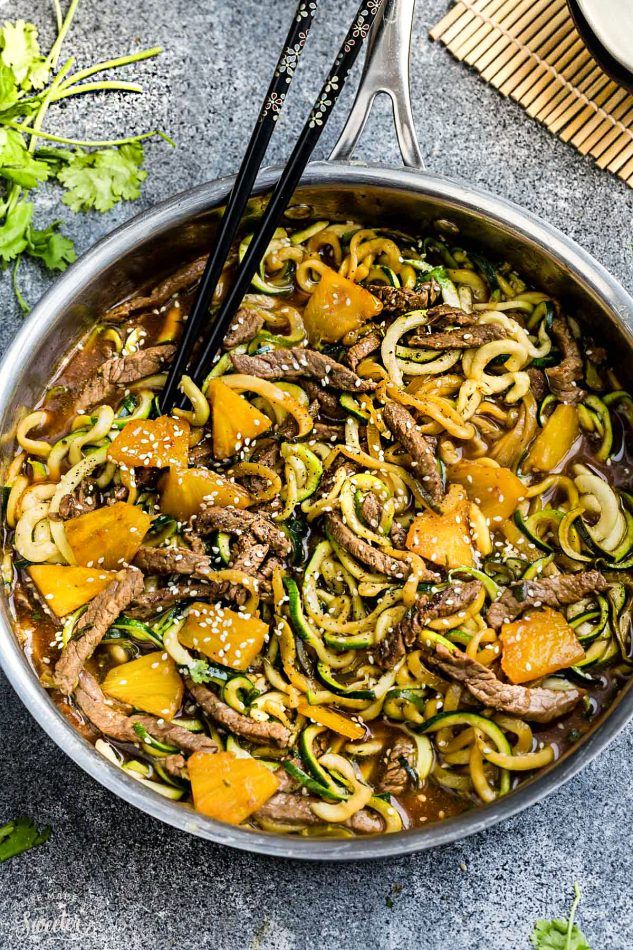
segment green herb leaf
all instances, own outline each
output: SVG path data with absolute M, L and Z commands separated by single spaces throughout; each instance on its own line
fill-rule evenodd
M 0 226 L 0 262 L 7 263 L 15 259 L 26 247 L 28 243 L 27 232 L 31 222 L 33 211 L 33 205 L 27 201 L 21 201 L 14 205 L 6 214 L 4 220 Z
M 26 189 L 34 188 L 38 183 L 48 180 L 50 172 L 49 166 L 45 162 L 35 159 L 28 150 L 21 134 L 12 129 L 0 128 L 0 176 Z
M 46 84 L 50 71 L 47 62 L 40 52 L 37 28 L 34 24 L 19 20 L 12 23 L 7 21 L 0 32 L 0 59 L 4 65 L 10 68 L 17 84 L 21 86 L 23 90 L 40 89 Z
M 213 672 L 204 660 L 197 660 L 188 666 L 187 671 L 194 683 L 205 683 L 210 681 L 213 676 Z
M 0 60 L 0 113 L 4 112 L 16 104 L 18 97 L 18 88 L 12 70 L 2 62 Z
M 50 838 L 51 828 L 47 826 L 39 832 L 32 819 L 21 817 L 9 822 L 0 828 L 0 862 L 5 861 L 45 842 Z
M 50 270 L 64 271 L 68 265 L 76 260 L 76 254 L 73 241 L 58 230 L 63 222 L 58 221 L 51 223 L 45 230 L 38 230 L 31 227 L 27 233 L 28 243 L 24 251 L 32 257 L 42 260 L 46 267 Z
M 57 177 L 68 191 L 62 200 L 74 211 L 86 211 L 92 209 L 102 212 L 108 211 L 120 200 L 135 200 L 140 194 L 140 187 L 147 174 L 141 167 L 144 156 L 142 145 L 138 143 L 132 143 L 115 148 L 100 149 L 89 153 L 78 152 L 69 164 L 58 172 Z
M 547 920 L 541 919 L 537 921 L 530 939 L 533 947 L 537 950 L 591 950 L 589 945 L 583 933 L 574 923 L 575 913 L 581 898 L 580 886 L 576 883 L 574 887 L 575 895 L 568 920 L 560 919 Z

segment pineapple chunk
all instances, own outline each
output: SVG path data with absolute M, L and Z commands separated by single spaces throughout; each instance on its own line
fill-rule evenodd
M 474 562 L 469 525 L 470 504 L 463 489 L 457 485 L 452 485 L 443 503 L 441 515 L 429 510 L 417 516 L 412 523 L 408 533 L 406 545 L 408 549 L 420 555 L 427 560 L 446 568 L 473 567 Z
M 573 629 L 561 613 L 549 608 L 544 609 L 530 612 L 514 622 L 503 624 L 500 636 L 503 648 L 501 663 L 503 671 L 512 683 L 519 684 L 546 676 L 580 662 L 586 654 Z
M 145 654 L 136 659 L 110 669 L 101 685 L 104 693 L 145 712 L 170 720 L 174 718 L 180 708 L 184 692 L 184 685 L 173 659 L 164 653 L 158 651 Z
M 89 602 L 107 586 L 116 576 L 116 572 L 83 567 L 40 564 L 29 567 L 28 572 L 43 599 L 57 617 L 63 617 Z
M 117 502 L 112 505 L 90 511 L 66 522 L 64 527 L 67 540 L 77 563 L 86 566 L 98 565 L 110 569 L 119 569 L 122 564 L 131 562 L 138 551 L 151 524 L 151 517 L 140 508 L 125 502 Z
M 171 466 L 185 468 L 188 463 L 189 435 L 189 425 L 187 421 L 166 416 L 161 416 L 154 420 L 142 419 L 129 422 L 121 431 L 109 446 L 107 455 L 110 460 L 128 467 L 150 467 L 165 468 Z
M 206 502 L 222 507 L 246 508 L 253 500 L 241 486 L 230 481 L 219 474 L 205 468 L 172 469 L 162 477 L 160 484 L 161 506 L 162 511 L 180 520 L 186 520 L 199 513 L 202 504 Z
M 213 379 L 208 386 L 207 395 L 213 411 L 213 440 L 214 454 L 217 459 L 226 459 L 236 454 L 246 443 L 247 439 L 251 441 L 262 435 L 272 424 L 271 420 L 239 394 L 235 392 L 218 379 Z
M 262 649 L 269 626 L 257 617 L 241 614 L 217 604 L 211 605 L 196 601 L 191 607 L 185 622 L 178 635 L 179 640 L 183 646 L 197 650 L 219 664 L 243 671 L 248 668 Z
M 238 757 L 230 752 L 211 753 L 200 751 L 194 753 L 188 760 L 187 765 L 192 788 L 193 799 L 196 810 L 212 818 L 232 824 L 239 825 L 260 808 L 278 790 L 279 782 L 274 773 L 252 756 Z
M 304 310 L 304 324 L 311 343 L 326 342 L 337 342 L 348 333 L 359 328 L 367 321 L 377 316 L 382 310 L 382 303 L 366 289 L 339 274 L 330 268 L 324 267 L 321 277 Z

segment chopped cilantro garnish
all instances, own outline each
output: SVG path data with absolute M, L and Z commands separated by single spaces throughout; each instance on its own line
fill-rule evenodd
M 57 69 L 57 60 L 78 5 L 77 0 L 68 6 L 66 16 L 58 20 L 56 40 L 47 55 L 40 50 L 37 25 L 21 20 L 6 22 L 0 28 L 0 265 L 13 264 L 13 289 L 23 310 L 29 309 L 18 288 L 17 269 L 21 257 L 37 259 L 43 267 L 52 271 L 63 271 L 76 257 L 72 240 L 60 231 L 61 222 L 55 221 L 40 229 L 33 226 L 36 205 L 25 197 L 25 191 L 33 194 L 42 183 L 56 181 L 66 190 L 62 201 L 74 212 L 93 210 L 105 213 L 122 200 L 136 200 L 147 174 L 142 168 L 144 153 L 139 140 L 161 132 L 149 132 L 105 142 L 91 142 L 62 138 L 44 130 L 43 122 L 56 102 L 91 92 L 110 90 L 140 92 L 140 87 L 133 83 L 93 78 L 99 73 L 155 56 L 162 51 L 157 47 L 73 72 L 74 58 L 69 59 Z
M 48 825 L 40 831 L 31 819 L 24 817 L 19 817 L 0 827 L 0 862 L 3 862 L 45 842 L 49 839 L 51 830 Z
M 574 887 L 575 896 L 570 911 L 569 919 L 555 919 L 549 920 L 541 919 L 536 922 L 531 938 L 532 946 L 540 950 L 591 950 L 589 945 L 583 933 L 574 922 L 575 915 L 581 896 L 579 885 L 575 882 Z

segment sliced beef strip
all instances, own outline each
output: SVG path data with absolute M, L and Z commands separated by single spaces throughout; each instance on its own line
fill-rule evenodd
M 59 518 L 65 521 L 82 515 L 95 509 L 96 499 L 94 495 L 81 498 L 69 493 L 63 496 L 60 502 L 58 513 Z
M 420 286 L 416 289 L 396 288 L 390 286 L 377 284 L 370 284 L 367 289 L 383 303 L 383 314 L 395 317 L 414 310 L 424 310 L 433 305 L 442 293 L 439 285 L 434 279 L 429 282 Z
M 206 599 L 213 600 L 217 595 L 217 585 L 209 584 L 192 585 L 187 583 L 174 583 L 165 588 L 151 591 L 143 591 L 126 610 L 126 615 L 133 618 L 144 620 L 166 611 L 177 604 L 189 600 Z
M 435 327 L 439 325 L 450 326 L 472 327 L 477 325 L 478 317 L 476 313 L 468 313 L 460 308 L 445 304 L 441 304 L 430 308 L 427 312 L 427 326 Z
M 194 733 L 179 725 L 164 719 L 159 719 L 153 716 L 142 714 L 130 716 L 130 721 L 132 726 L 136 723 L 142 724 L 154 738 L 162 740 L 179 748 L 184 752 L 191 753 L 202 750 L 202 751 L 217 752 L 217 746 L 214 740 L 202 733 Z
M 188 458 L 189 466 L 193 467 L 204 466 L 213 459 L 213 449 L 211 433 L 206 433 L 202 439 L 195 445 L 190 448 Z
M 334 540 L 350 554 L 375 572 L 392 577 L 403 583 L 410 574 L 411 568 L 406 561 L 397 559 L 386 554 L 358 536 L 347 527 L 338 515 L 329 515 L 327 519 L 328 530 Z
M 547 393 L 549 389 L 545 373 L 540 369 L 535 367 L 531 367 L 526 371 L 530 380 L 530 387 L 535 400 L 540 403 Z
M 236 711 L 222 701 L 212 691 L 202 684 L 195 684 L 192 679 L 187 679 L 186 684 L 189 691 L 203 711 L 226 729 L 253 742 L 271 742 L 283 748 L 290 746 L 292 738 L 290 730 L 280 723 L 275 721 L 257 721 Z
M 471 605 L 480 593 L 481 585 L 478 580 L 464 583 L 454 583 L 449 587 L 430 595 L 422 594 L 405 616 L 378 645 L 377 652 L 379 661 L 384 668 L 389 669 L 418 641 L 429 621 L 452 615 L 464 610 Z
M 159 372 L 172 358 L 176 350 L 175 346 L 165 344 L 138 350 L 126 356 L 116 356 L 109 359 L 101 365 L 96 374 L 86 381 L 79 393 L 74 405 L 75 411 L 80 412 L 111 399 L 119 386 L 134 382 Z
M 338 394 L 332 390 L 325 388 L 319 384 L 310 379 L 301 380 L 301 385 L 311 401 L 315 401 L 319 403 L 320 414 L 326 416 L 328 419 L 336 421 L 344 421 L 347 415 L 340 403 Z
M 99 594 L 94 598 L 77 624 L 76 635 L 64 648 L 56 665 L 54 677 L 56 687 L 65 695 L 71 694 L 78 682 L 80 673 L 86 662 L 98 646 L 111 625 L 121 613 L 143 591 L 143 575 L 138 569 L 131 567 L 119 572 L 111 583 Z
M 183 755 L 176 753 L 166 756 L 162 761 L 162 765 L 166 772 L 174 778 L 183 780 L 187 778 L 186 761 Z
M 444 495 L 442 484 L 434 449 L 431 442 L 420 432 L 416 421 L 412 414 L 403 406 L 394 402 L 388 402 L 383 409 L 383 420 L 394 437 L 411 457 L 411 469 L 427 491 L 433 502 L 440 502 Z
M 487 623 L 496 630 L 505 622 L 511 622 L 528 609 L 544 606 L 556 608 L 578 602 L 590 594 L 604 592 L 608 586 L 607 581 L 599 571 L 593 570 L 569 575 L 559 575 L 532 581 L 525 581 L 506 589 L 501 597 L 490 606 L 487 613 Z
M 232 363 L 238 373 L 243 373 L 266 379 L 296 379 L 308 376 L 320 380 L 323 385 L 346 391 L 357 392 L 367 392 L 375 389 L 375 383 L 370 380 L 362 379 L 351 370 L 322 353 L 306 348 L 297 347 L 286 349 L 277 349 L 255 356 L 243 354 L 231 354 Z
M 410 776 L 403 762 L 407 763 L 410 768 L 415 772 L 417 752 L 414 742 L 411 738 L 403 734 L 398 734 L 386 754 L 384 766 L 377 788 L 378 793 L 401 794 L 409 787 L 411 781 Z
M 313 440 L 334 444 L 345 441 L 345 429 L 344 425 L 329 424 L 322 422 L 316 422 L 310 435 L 310 442 Z
M 365 496 L 361 504 L 361 512 L 368 526 L 375 530 L 378 528 L 382 512 L 381 502 L 373 492 L 368 492 Z M 392 523 L 390 531 L 390 538 L 394 547 L 399 548 L 403 548 L 406 542 L 407 531 L 395 520 Z
M 247 591 L 241 586 L 226 581 L 216 582 L 209 576 L 214 570 L 210 557 L 182 547 L 156 548 L 142 545 L 135 558 L 134 564 L 147 575 L 165 575 L 176 574 L 189 576 L 206 581 L 207 596 L 211 598 L 225 598 L 239 605 L 244 603 L 247 597 Z
M 250 342 L 264 325 L 264 319 L 258 311 L 247 307 L 241 307 L 238 311 L 233 319 L 225 336 L 223 343 L 224 348 L 229 349 L 241 344 Z
M 193 287 L 201 278 L 207 261 L 206 255 L 191 262 L 162 281 L 147 295 L 130 298 L 109 311 L 107 315 L 109 320 L 119 320 L 127 318 L 130 314 L 142 311 L 148 311 L 159 307 L 166 303 L 175 294 Z
M 434 332 L 427 334 L 419 334 L 408 341 L 410 345 L 436 350 L 461 349 L 467 349 L 477 347 L 487 343 L 506 338 L 508 332 L 501 326 L 490 324 L 468 326 L 442 332 Z
M 298 793 L 280 791 L 271 797 L 252 817 L 256 820 L 269 820 L 291 825 L 295 824 L 316 825 L 324 823 L 312 810 L 311 806 L 321 800 Z M 383 823 L 378 814 L 368 809 L 362 809 L 345 821 L 345 825 L 360 833 L 369 834 L 377 834 L 383 831 Z
M 362 336 L 360 340 L 351 346 L 346 353 L 346 360 L 351 369 L 355 371 L 360 362 L 381 348 L 382 336 L 381 331 L 374 329 Z
M 200 512 L 193 520 L 196 531 L 203 535 L 215 530 L 223 531 L 237 535 L 250 534 L 258 541 L 269 546 L 271 550 L 283 557 L 288 556 L 292 549 L 291 541 L 272 521 L 260 514 L 230 507 L 222 508 L 205 503 Z
M 258 541 L 253 535 L 247 534 L 239 536 L 235 546 L 235 557 L 231 564 L 233 570 L 243 571 L 246 575 L 256 576 L 265 560 L 269 552 L 269 545 Z
M 475 699 L 483 705 L 522 718 L 541 723 L 547 723 L 564 715 L 572 710 L 584 695 L 584 690 L 577 688 L 557 690 L 540 687 L 528 687 L 504 683 L 495 676 L 494 672 L 460 650 L 450 651 L 441 644 L 434 644 L 427 654 L 429 661 L 454 680 L 463 684 Z
M 80 675 L 78 684 L 75 691 L 75 699 L 84 714 L 101 733 L 116 741 L 136 743 L 140 741 L 133 727 L 137 723 L 142 724 L 154 738 L 166 741 L 189 753 L 200 750 L 213 752 L 217 751 L 217 746 L 213 739 L 205 735 L 193 733 L 176 724 L 148 715 L 128 715 L 122 712 L 107 700 L 99 684 L 93 675 L 84 670 Z
M 554 395 L 562 402 L 575 404 L 581 400 L 585 394 L 584 389 L 577 385 L 583 380 L 584 373 L 583 362 L 579 346 L 572 333 L 567 319 L 558 312 L 552 323 L 552 333 L 562 353 L 562 359 L 559 365 L 548 369 L 547 374 L 550 387 Z

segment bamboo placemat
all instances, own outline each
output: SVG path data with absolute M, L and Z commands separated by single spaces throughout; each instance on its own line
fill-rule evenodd
M 577 31 L 565 0 L 457 0 L 454 6 L 430 32 L 431 38 L 442 42 L 457 59 L 471 66 L 503 95 L 508 96 L 520 103 L 526 111 L 564 141 L 569 142 L 583 155 L 590 154 L 600 167 L 608 169 L 633 187 L 633 96 L 606 75 L 589 53 Z

